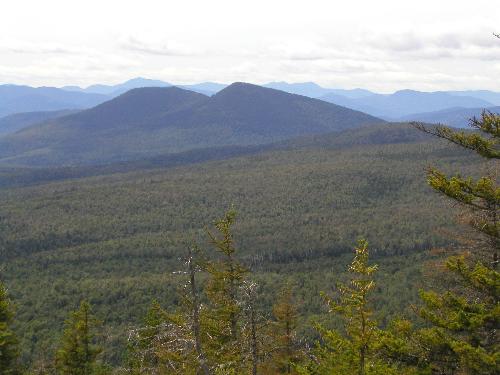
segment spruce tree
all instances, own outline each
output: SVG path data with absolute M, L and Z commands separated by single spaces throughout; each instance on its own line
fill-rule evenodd
M 18 374 L 18 365 L 17 361 L 18 355 L 18 341 L 14 333 L 11 328 L 14 316 L 13 306 L 10 300 L 6 289 L 2 282 L 0 282 L 0 375 L 11 375 Z
M 246 275 L 249 271 L 236 259 L 236 249 L 233 237 L 232 230 L 235 220 L 236 214 L 235 210 L 229 210 L 222 219 L 218 220 L 214 223 L 215 233 L 207 230 L 208 236 L 218 255 L 218 259 L 207 263 L 207 270 L 209 278 L 206 288 L 206 292 L 210 305 L 210 312 L 207 316 L 208 320 L 207 333 L 212 339 L 207 343 L 208 354 L 217 365 L 216 373 L 239 374 L 245 365 L 242 352 L 241 321 L 242 307 L 240 301 L 240 292 Z
M 244 281 L 241 288 L 242 322 L 242 360 L 246 364 L 245 373 L 256 375 L 262 373 L 261 366 L 267 345 L 267 337 L 263 328 L 266 328 L 266 322 L 257 305 L 258 297 L 258 284 L 252 281 Z
M 78 310 L 71 312 L 69 317 L 65 322 L 65 327 L 59 348 L 56 353 L 56 369 L 59 374 L 70 375 L 89 375 L 103 372 L 102 367 L 97 365 L 97 358 L 103 349 L 96 345 L 96 330 L 98 322 L 92 313 L 90 304 L 86 301 L 82 301 Z
M 197 275 L 202 269 L 198 257 L 199 249 L 195 247 L 189 249 L 185 264 L 185 271 L 180 273 L 187 275 L 187 283 L 180 288 L 179 292 L 180 304 L 176 312 L 170 313 L 161 308 L 160 304 L 155 301 L 146 317 L 144 327 L 132 331 L 129 338 L 129 367 L 131 373 L 178 374 L 200 374 L 207 375 L 212 373 L 204 349 L 205 333 L 202 306 L 197 285 Z
M 131 373 L 176 374 L 241 374 L 255 371 L 259 364 L 259 350 L 257 326 L 259 317 L 255 306 L 256 292 L 244 282 L 247 271 L 236 258 L 236 250 L 231 229 L 235 219 L 235 211 L 231 210 L 221 219 L 215 222 L 216 233 L 207 230 L 210 243 L 217 249 L 215 259 L 206 261 L 197 247 L 190 250 L 185 265 L 185 269 L 179 273 L 187 276 L 187 282 L 179 290 L 180 303 L 175 312 L 166 312 L 156 302 L 148 314 L 144 327 L 132 331 L 129 340 L 129 368 Z M 207 277 L 200 292 L 198 286 L 198 272 L 206 272 Z
M 500 325 L 500 275 L 497 270 L 500 241 L 500 225 L 498 218 L 500 203 L 500 189 L 497 184 L 497 177 L 494 172 L 476 179 L 459 175 L 449 177 L 434 167 L 428 169 L 428 183 L 436 191 L 461 206 L 461 216 L 467 218 L 467 222 L 477 235 L 468 239 L 468 246 L 463 250 L 454 250 L 461 253 L 446 260 L 446 267 L 455 278 L 453 283 L 442 293 L 434 291 L 421 291 L 423 305 L 417 312 L 431 327 L 414 334 L 419 339 L 413 354 L 418 354 L 421 363 L 425 364 L 434 372 L 440 374 L 487 374 L 500 373 L 500 344 L 498 336 Z M 418 129 L 447 140 L 463 148 L 474 152 L 498 167 L 497 162 L 500 157 L 500 116 L 484 110 L 480 119 L 473 118 L 470 123 L 475 132 L 458 131 L 442 126 L 430 128 L 422 124 L 414 124 Z M 424 346 L 433 350 L 420 350 Z
M 279 292 L 276 302 L 273 307 L 273 313 L 274 319 L 270 325 L 270 356 L 266 362 L 263 370 L 263 374 L 296 374 L 295 365 L 299 363 L 303 360 L 304 355 L 302 346 L 297 337 L 296 329 L 298 325 L 298 316 L 297 305 L 292 293 L 292 288 L 288 285 Z
M 369 254 L 367 241 L 361 240 L 355 250 L 355 257 L 348 268 L 351 278 L 349 285 L 339 284 L 337 288 L 338 295 L 334 298 L 322 293 L 331 313 L 337 314 L 341 317 L 343 322 L 344 334 L 317 324 L 321 338 L 320 343 L 313 353 L 313 359 L 307 365 L 300 367 L 300 374 L 351 374 L 355 375 L 382 374 L 387 375 L 400 373 L 396 368 L 379 359 L 377 350 L 380 334 L 370 306 L 370 295 L 375 286 L 373 276 L 377 269 L 377 265 L 368 265 Z

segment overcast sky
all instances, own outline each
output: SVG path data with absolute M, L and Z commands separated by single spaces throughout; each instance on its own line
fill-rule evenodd
M 313 81 L 326 87 L 345 88 L 360 87 L 385 92 L 406 88 L 422 90 L 479 89 L 500 90 L 500 40 L 493 37 L 492 32 L 500 32 L 500 4 L 495 0 L 363 0 L 328 1 L 258 0 L 173 0 L 1 0 L 0 5 L 0 83 L 58 86 L 73 84 L 85 86 L 95 83 L 113 84 L 138 76 L 159 79 L 174 83 L 191 83 L 204 81 L 229 82 L 240 81 L 259 83 L 274 81 L 300 82 Z

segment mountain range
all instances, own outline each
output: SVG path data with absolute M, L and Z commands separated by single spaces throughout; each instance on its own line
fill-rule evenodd
M 481 108 L 452 108 L 439 111 L 419 113 L 403 116 L 398 120 L 403 122 L 414 121 L 423 122 L 433 124 L 446 124 L 444 125 L 460 128 L 468 127 L 470 120 L 474 117 L 480 117 L 483 110 L 485 110 L 499 114 L 500 112 L 500 105 L 495 107 Z
M 322 100 L 366 113 L 392 121 L 397 121 L 409 115 L 462 108 L 486 108 L 500 105 L 500 93 L 486 90 L 425 92 L 410 90 L 401 90 L 391 94 L 381 94 L 359 88 L 347 90 L 343 89 L 325 88 L 313 82 L 296 83 L 278 82 L 271 82 L 261 86 Z M 142 78 L 135 78 L 116 85 L 108 85 L 98 84 L 83 88 L 76 86 L 65 86 L 61 88 L 51 88 L 47 87 L 35 88 L 26 86 L 6 85 L 0 86 L 0 118 L 7 115 L 24 112 L 49 111 L 67 109 L 82 109 L 89 108 L 118 96 L 134 88 L 155 87 L 170 87 L 175 85 L 165 81 Z M 225 83 L 204 82 L 197 84 L 175 86 L 188 90 L 211 96 L 227 87 Z
M 0 138 L 0 163 L 20 165 L 56 165 L 97 164 L 128 160 L 135 160 L 156 155 L 217 146 L 266 144 L 298 136 L 320 134 L 385 122 L 375 117 L 316 99 L 245 83 L 234 83 L 211 97 L 176 87 L 162 87 L 134 89 L 93 108 L 65 116 L 48 120 Z
M 94 85 L 84 88 L 77 86 L 65 86 L 61 88 L 64 90 L 71 91 L 94 94 L 103 94 L 111 97 L 115 97 L 135 88 L 154 87 L 169 87 L 174 85 L 168 82 L 138 77 L 116 85 L 104 85 L 100 84 Z M 203 83 L 188 85 L 175 85 L 175 86 L 204 94 L 209 96 L 214 94 L 226 87 L 228 85 L 212 82 L 203 82 Z
M 22 129 L 41 122 L 53 119 L 78 112 L 78 110 L 59 110 L 57 111 L 24 112 L 10 115 L 0 118 L 0 136 L 5 135 L 10 133 L 14 133 Z
M 27 86 L 7 85 L 0 85 L 0 118 L 15 113 L 42 111 L 50 111 L 66 109 L 80 109 L 92 107 L 110 99 L 105 95 L 94 93 L 73 92 L 51 87 L 43 87 L 35 88 Z
M 459 107 L 466 108 L 475 108 L 480 107 L 484 108 L 493 106 L 493 104 L 482 99 L 476 98 L 471 96 L 453 95 L 446 92 L 422 92 L 410 90 L 402 90 L 391 94 L 374 94 L 369 96 L 358 98 L 349 98 L 333 93 L 322 96 L 320 99 L 333 103 L 364 112 L 390 120 L 394 120 L 406 115 L 423 112 L 430 112 Z
M 373 92 L 358 88 L 350 90 L 324 88 L 313 82 L 298 83 L 276 82 L 271 82 L 262 86 L 287 92 L 306 96 L 316 98 L 320 98 L 325 95 L 330 94 L 334 94 L 353 99 L 366 97 L 374 94 Z

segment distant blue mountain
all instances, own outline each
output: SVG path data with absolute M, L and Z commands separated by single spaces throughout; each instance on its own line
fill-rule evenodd
M 474 97 L 453 95 L 446 92 L 423 92 L 411 90 L 403 90 L 390 94 L 374 94 L 360 98 L 348 98 L 335 94 L 330 94 L 320 97 L 320 99 L 336 104 L 360 111 L 389 120 L 394 120 L 410 114 L 425 112 L 432 112 L 446 109 L 459 107 L 466 108 L 483 108 L 492 107 L 493 103 Z
M 61 110 L 57 111 L 28 112 L 22 113 L 13 114 L 0 118 L 0 136 L 16 132 L 20 130 L 30 126 L 38 123 L 76 113 L 79 110 Z
M 104 85 L 100 84 L 92 85 L 86 88 L 82 88 L 77 86 L 65 86 L 61 88 L 68 91 L 74 91 L 88 93 L 93 93 L 107 95 L 113 97 L 115 97 L 135 88 L 154 87 L 169 87 L 173 85 L 169 83 L 159 80 L 155 80 L 139 77 L 137 78 L 131 79 L 123 83 L 115 85 Z
M 397 119 L 402 122 L 409 121 L 416 121 L 434 124 L 440 124 L 454 127 L 463 128 L 467 127 L 471 118 L 480 116 L 484 108 L 452 108 L 439 111 L 411 114 Z M 492 107 L 486 109 L 492 112 L 500 114 L 500 106 Z
M 272 82 L 263 85 L 264 87 L 271 88 L 295 94 L 316 98 L 326 94 L 330 92 L 329 90 L 322 87 L 313 82 L 297 83 L 289 83 L 281 81 L 282 82 Z
M 89 108 L 109 100 L 109 96 L 94 93 L 72 92 L 57 88 L 51 87 L 43 87 L 35 88 L 27 86 L 9 85 L 0 85 L 0 118 L 15 113 L 41 111 L 53 111 L 65 109 L 82 109 Z
M 379 94 L 363 89 L 347 89 L 325 88 L 313 82 L 294 83 L 282 82 L 271 82 L 262 86 L 290 93 L 319 99 L 388 120 L 396 120 L 411 114 L 432 112 L 455 108 L 484 108 L 500 105 L 500 93 L 486 90 L 423 92 L 411 90 L 401 90 L 391 94 Z M 61 89 L 49 88 L 32 88 L 25 86 L 16 86 L 8 85 L 0 86 L 0 117 L 9 114 L 30 111 L 47 111 L 71 108 L 77 109 L 91 107 L 104 101 L 118 96 L 134 88 L 157 87 L 169 87 L 174 85 L 168 82 L 138 77 L 116 85 L 106 85 L 98 84 L 83 88 L 76 86 L 66 86 Z M 206 95 L 211 96 L 226 88 L 226 84 L 211 82 L 203 82 L 198 84 L 176 85 L 178 87 Z
M 266 144 L 299 136 L 321 134 L 385 122 L 378 118 L 319 100 L 245 83 L 234 83 L 210 97 L 177 87 L 154 87 L 134 89 L 100 105 L 90 109 L 25 128 L 18 132 L 0 137 L 0 163 L 13 163 L 31 165 L 99 164 L 117 161 L 136 160 L 145 157 L 211 147 Z
M 82 88 L 77 86 L 65 86 L 61 88 L 70 91 L 75 91 L 89 93 L 95 93 L 107 95 L 113 97 L 118 96 L 132 89 L 150 87 L 169 87 L 174 85 L 164 81 L 139 77 L 132 79 L 120 84 L 114 85 L 106 85 L 98 84 L 92 85 L 86 88 Z M 210 96 L 227 87 L 226 84 L 211 82 L 202 82 L 204 83 L 185 85 L 175 85 L 175 86 Z
M 484 100 L 493 104 L 497 106 L 500 105 L 500 92 L 495 92 L 487 90 L 467 90 L 465 91 L 447 91 L 447 93 L 457 96 L 466 96 L 478 98 Z
M 209 96 L 213 95 L 227 87 L 229 85 L 219 83 L 211 82 L 203 82 L 203 83 L 187 85 L 183 85 L 177 86 L 188 90 L 189 90 L 204 94 Z
M 296 83 L 289 83 L 281 81 L 282 82 L 271 82 L 262 86 L 266 87 L 271 88 L 291 93 L 310 97 L 314 98 L 318 98 L 328 94 L 335 94 L 343 96 L 349 98 L 359 98 L 371 95 L 373 94 L 373 92 L 359 88 L 350 90 L 340 89 L 331 89 L 322 87 L 317 84 L 312 82 Z

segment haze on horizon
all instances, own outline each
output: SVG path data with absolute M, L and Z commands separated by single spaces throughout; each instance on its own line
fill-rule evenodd
M 152 0 L 140 2 L 127 0 L 117 1 L 5 0 L 0 7 L 0 84 L 9 83 L 37 86 L 89 85 L 97 83 L 114 84 L 138 76 L 163 80 L 177 84 L 211 81 L 228 83 L 238 81 L 261 83 L 272 81 L 304 82 L 312 81 L 326 87 L 345 88 L 360 87 L 380 92 L 391 92 L 403 88 L 427 91 L 474 89 L 500 90 L 498 78 L 500 71 L 500 41 L 491 34 L 500 31 L 500 10 L 491 0 L 463 1 L 454 0 L 407 2 L 389 0 L 373 1 L 267 1 L 239 2 L 226 0 L 169 2 Z

